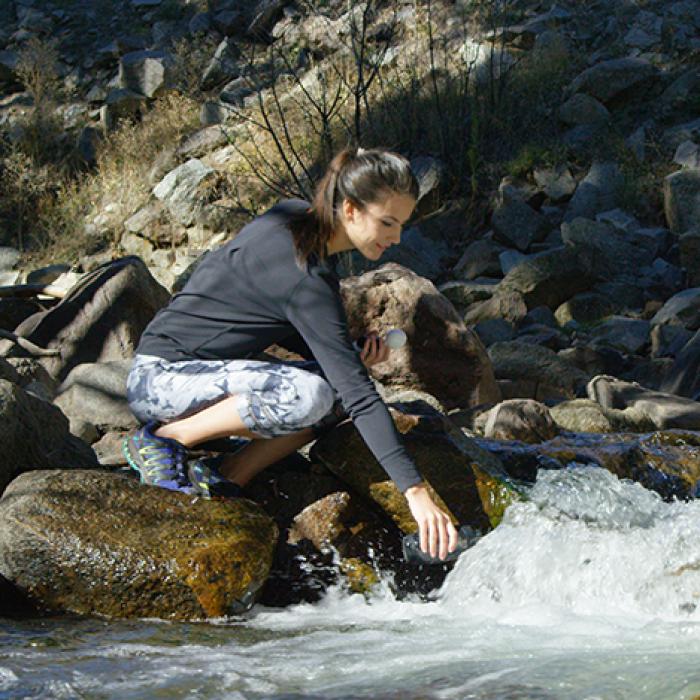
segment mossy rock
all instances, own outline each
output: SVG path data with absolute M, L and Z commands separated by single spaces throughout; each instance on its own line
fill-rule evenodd
M 465 435 L 443 417 L 409 416 L 392 410 L 392 415 L 406 447 L 428 485 L 429 490 L 435 501 L 451 515 L 454 523 L 486 530 L 498 524 L 503 512 L 512 499 L 518 497 L 516 489 L 510 484 L 500 461 Z M 358 493 L 371 499 L 381 507 L 404 533 L 414 533 L 417 528 L 405 498 L 374 458 L 351 422 L 346 422 L 321 438 L 312 449 L 312 459 L 324 465 Z
M 40 608 L 83 614 L 94 614 L 117 618 L 152 617 L 186 620 L 223 616 L 249 608 L 268 574 L 278 531 L 274 523 L 257 505 L 247 500 L 209 501 L 141 484 L 123 476 L 95 471 L 40 471 L 24 474 L 11 483 L 0 502 L 0 572 Z

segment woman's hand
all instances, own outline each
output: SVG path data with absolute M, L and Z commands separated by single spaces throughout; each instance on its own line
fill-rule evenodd
M 419 527 L 420 545 L 422 552 L 428 552 L 432 558 L 439 554 L 439 558 L 443 559 L 456 548 L 458 540 L 458 534 L 449 516 L 434 503 L 425 485 L 419 484 L 406 490 L 405 495 L 411 512 Z
M 380 337 L 373 335 L 369 335 L 366 339 L 362 350 L 359 357 L 367 369 L 388 359 L 390 350 Z

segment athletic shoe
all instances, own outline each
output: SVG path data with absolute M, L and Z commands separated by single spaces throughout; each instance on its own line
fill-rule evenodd
M 159 425 L 155 422 L 150 422 L 123 440 L 123 452 L 131 468 L 139 473 L 142 483 L 188 494 L 196 493 L 196 489 L 188 482 L 186 471 L 187 450 L 182 444 L 173 439 L 157 437 L 153 434 Z
M 222 455 L 214 457 L 192 460 L 189 464 L 187 475 L 189 480 L 196 490 L 197 494 L 204 498 L 239 498 L 244 496 L 242 487 L 223 477 L 219 471 L 219 467 L 223 459 Z

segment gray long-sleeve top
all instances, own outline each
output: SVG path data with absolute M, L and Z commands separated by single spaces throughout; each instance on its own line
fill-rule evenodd
M 328 264 L 311 261 L 304 269 L 297 264 L 293 239 L 289 226 L 291 218 L 308 209 L 308 203 L 300 200 L 285 200 L 245 226 L 235 239 L 207 255 L 197 268 L 183 290 L 174 296 L 168 306 L 160 311 L 144 331 L 136 352 L 175 361 L 197 359 L 242 359 L 258 353 L 273 343 L 283 344 L 299 334 L 306 343 L 371 451 L 402 492 L 423 480 L 406 451 L 386 407 L 374 387 L 349 337 L 337 276 Z

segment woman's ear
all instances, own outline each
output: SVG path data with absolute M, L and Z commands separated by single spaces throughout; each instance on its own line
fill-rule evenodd
M 349 198 L 345 198 L 342 203 L 342 210 L 344 219 L 349 222 L 353 222 L 357 212 L 357 208 Z

